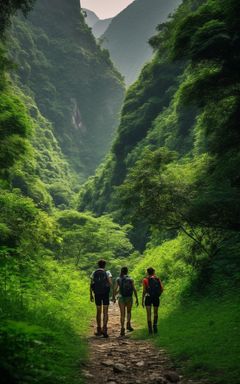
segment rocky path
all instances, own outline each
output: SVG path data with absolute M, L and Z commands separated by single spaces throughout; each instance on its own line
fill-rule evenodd
M 134 340 L 128 336 L 123 337 L 119 337 L 120 328 L 119 323 L 119 312 L 117 304 L 110 306 L 109 315 L 109 333 L 110 337 L 106 339 L 93 336 L 89 337 L 90 351 L 90 356 L 89 361 L 83 369 L 83 373 L 85 377 L 86 383 L 97 384 L 107 383 L 108 384 L 144 384 L 148 383 L 161 384 L 175 383 L 184 384 L 201 384 L 190 380 L 186 379 L 177 373 L 171 361 L 167 356 L 165 351 L 157 349 L 148 341 L 138 341 Z

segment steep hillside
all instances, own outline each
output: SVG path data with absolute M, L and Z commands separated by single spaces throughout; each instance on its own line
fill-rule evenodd
M 105 32 L 112 20 L 112 18 L 104 19 L 99 19 L 97 15 L 93 12 L 84 8 L 81 9 L 83 9 L 83 13 L 85 17 L 85 20 L 87 24 L 92 30 L 92 32 L 96 38 L 98 38 L 103 35 L 104 31 Z
M 117 123 L 117 116 L 123 96 L 123 88 L 120 76 L 113 67 L 106 52 L 102 51 L 96 43 L 80 12 L 79 1 L 75 0 L 68 1 L 64 0 L 47 2 L 39 0 L 26 20 L 19 17 L 15 19 L 11 42 L 13 59 L 18 63 L 20 80 L 32 93 L 42 114 L 50 120 L 53 124 L 55 136 L 74 170 L 84 177 L 93 171 L 104 155 L 109 147 L 113 133 Z
M 152 57 L 152 50 L 148 44 L 148 40 L 154 33 L 157 25 L 166 21 L 168 17 L 178 6 L 181 2 L 181 0 L 136 0 L 114 18 L 103 36 L 103 46 L 109 50 L 111 58 L 119 71 L 125 78 L 125 80 L 128 85 L 134 82 L 137 78 L 143 65 Z
M 127 216 L 134 213 L 136 226 L 138 221 L 142 230 L 145 223 L 155 224 L 160 227 L 186 230 L 185 226 L 196 227 L 203 225 L 211 232 L 221 228 L 231 232 L 233 237 L 238 228 L 239 213 L 238 206 L 238 154 L 239 138 L 237 124 L 239 113 L 239 101 L 235 86 L 239 80 L 237 71 L 238 61 L 238 43 L 234 37 L 238 30 L 233 11 L 224 3 L 225 8 L 219 5 L 217 0 L 213 2 L 195 0 L 191 2 L 185 1 L 171 22 L 159 28 L 160 33 L 150 40 L 155 52 L 154 60 L 144 68 L 137 82 L 130 87 L 125 100 L 117 136 L 105 164 L 100 167 L 95 177 L 90 179 L 81 193 L 79 208 L 92 210 L 99 214 L 107 211 L 115 211 L 120 220 L 127 220 Z M 232 1 L 233 10 L 237 5 Z M 166 195 L 160 192 L 162 187 Z M 138 235 L 138 241 L 144 237 Z M 143 204 L 146 197 L 146 208 Z
M 176 366 L 184 367 L 186 372 L 191 376 L 219 384 L 235 384 L 239 377 L 239 366 L 237 359 L 239 352 L 239 315 L 240 237 L 239 233 L 240 213 L 240 180 L 239 176 L 240 162 L 240 133 L 239 129 L 240 109 L 240 82 L 239 69 L 240 25 L 239 21 L 240 5 L 238 0 L 185 0 L 171 20 L 158 28 L 158 34 L 150 40 L 155 53 L 154 59 L 144 67 L 137 82 L 129 88 L 122 111 L 121 122 L 111 151 L 93 178 L 89 179 L 80 193 L 79 210 L 91 210 L 99 215 L 108 211 L 119 223 L 132 223 L 131 238 L 136 248 L 143 252 L 141 257 L 130 260 L 136 282 L 141 282 L 147 268 L 152 266 L 163 281 L 165 289 L 161 299 L 159 326 L 160 330 L 154 341 L 162 348 L 166 348 L 174 358 Z M 144 330 L 139 333 L 140 337 L 146 338 L 146 315 L 136 310 L 135 314 Z
M 93 313 L 86 295 L 89 283 L 83 270 L 89 270 L 101 256 L 114 263 L 115 270 L 119 269 L 119 262 L 115 257 L 121 255 L 122 260 L 132 253 L 133 248 L 127 236 L 129 226 L 122 227 L 114 222 L 109 216 L 98 219 L 71 209 L 74 205 L 74 189 L 78 187 L 78 181 L 59 145 L 60 138 L 63 148 L 63 138 L 68 146 L 73 138 L 68 126 L 56 127 L 45 117 L 51 112 L 54 118 L 57 110 L 62 120 L 66 117 L 63 113 L 66 109 L 56 109 L 61 94 L 62 100 L 69 101 L 70 93 L 65 98 L 63 85 L 69 81 L 70 69 L 67 77 L 63 80 L 65 54 L 74 54 L 71 48 L 77 48 L 75 59 L 75 70 L 81 64 L 95 66 L 88 70 L 92 72 L 101 67 L 103 58 L 87 26 L 85 26 L 86 40 L 77 45 L 64 38 L 72 31 L 71 20 L 64 32 L 58 18 L 55 27 L 55 40 L 47 37 L 54 21 L 45 14 L 40 15 L 48 25 L 45 32 L 22 19 L 13 19 L 17 10 L 21 9 L 25 13 L 34 2 L 27 0 L 10 1 L 6 0 L 0 8 L 0 18 L 2 23 L 0 31 L 0 356 L 0 371 L 1 383 L 71 384 L 83 382 L 79 372 L 79 366 L 86 357 L 86 343 L 82 341 Z M 41 44 L 45 49 L 49 45 L 54 52 L 55 64 L 60 67 L 58 72 L 40 49 Z M 10 25 L 11 19 L 15 24 L 14 38 L 6 39 L 6 27 Z M 104 71 L 105 80 L 109 84 L 113 71 L 106 57 L 106 68 L 110 70 L 109 78 Z M 52 1 L 57 13 L 63 15 L 66 8 L 60 8 L 61 3 Z M 22 66 L 18 68 L 9 57 L 9 50 Z M 84 59 L 95 52 L 95 59 L 90 56 L 88 61 L 79 61 L 79 55 Z M 44 117 L 36 103 L 37 99 L 42 111 L 45 107 L 45 97 L 47 103 Z M 85 91 L 89 90 L 89 77 L 85 77 Z M 80 23 L 80 29 L 75 28 L 76 40 L 83 27 Z M 89 51 L 89 43 L 95 51 Z M 71 143 L 77 147 L 79 143 Z M 83 81 L 77 85 L 83 86 Z

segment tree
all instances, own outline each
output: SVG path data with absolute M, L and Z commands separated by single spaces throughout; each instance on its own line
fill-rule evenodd
M 0 0 L 0 36 L 4 36 L 3 35 L 8 25 L 10 24 L 11 18 L 18 10 L 20 10 L 26 15 L 28 11 L 30 11 L 33 5 L 35 0 Z
M 129 174 L 122 186 L 118 187 L 116 193 L 117 198 L 120 199 L 124 207 L 124 213 L 132 221 L 140 217 L 143 221 L 147 220 L 150 225 L 163 231 L 167 230 L 176 232 L 181 231 L 191 238 L 206 256 L 207 259 L 212 259 L 218 252 L 225 238 L 222 234 L 223 229 L 216 220 L 215 210 L 209 210 L 208 199 L 213 202 L 214 196 L 214 192 L 208 188 L 208 180 L 206 178 L 210 157 L 203 155 L 195 159 L 191 159 L 187 158 L 180 163 L 176 160 L 176 153 L 172 152 L 165 148 L 162 148 L 153 152 L 149 150 L 145 151 L 143 159 L 139 160 L 133 169 Z

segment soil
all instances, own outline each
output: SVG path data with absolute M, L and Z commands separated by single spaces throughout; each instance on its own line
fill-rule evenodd
M 85 383 L 98 384 L 102 383 L 113 384 L 144 384 L 148 383 L 161 384 L 175 383 L 184 384 L 203 384 L 203 381 L 199 382 L 185 378 L 176 370 L 173 363 L 163 349 L 158 349 L 148 340 L 135 340 L 130 337 L 130 333 L 127 333 L 126 336 L 120 337 L 120 328 L 119 309 L 117 304 L 109 306 L 109 321 L 108 328 L 109 338 L 90 336 L 88 340 L 90 352 L 89 360 L 82 371 L 85 378 Z M 92 327 L 92 333 L 94 333 L 95 323 Z

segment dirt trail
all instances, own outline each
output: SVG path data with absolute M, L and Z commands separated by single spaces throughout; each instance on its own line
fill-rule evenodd
M 165 351 L 157 349 L 148 341 L 138 341 L 134 340 L 127 335 L 124 337 L 119 337 L 120 328 L 119 321 L 119 310 L 117 305 L 110 305 L 109 310 L 109 339 L 100 338 L 93 336 L 89 337 L 90 356 L 89 361 L 84 367 L 83 372 L 87 383 L 96 384 L 104 383 L 111 384 L 144 384 L 148 383 L 161 384 L 175 383 L 184 384 L 201 384 L 191 380 L 186 379 L 177 373 L 171 361 L 167 356 Z

